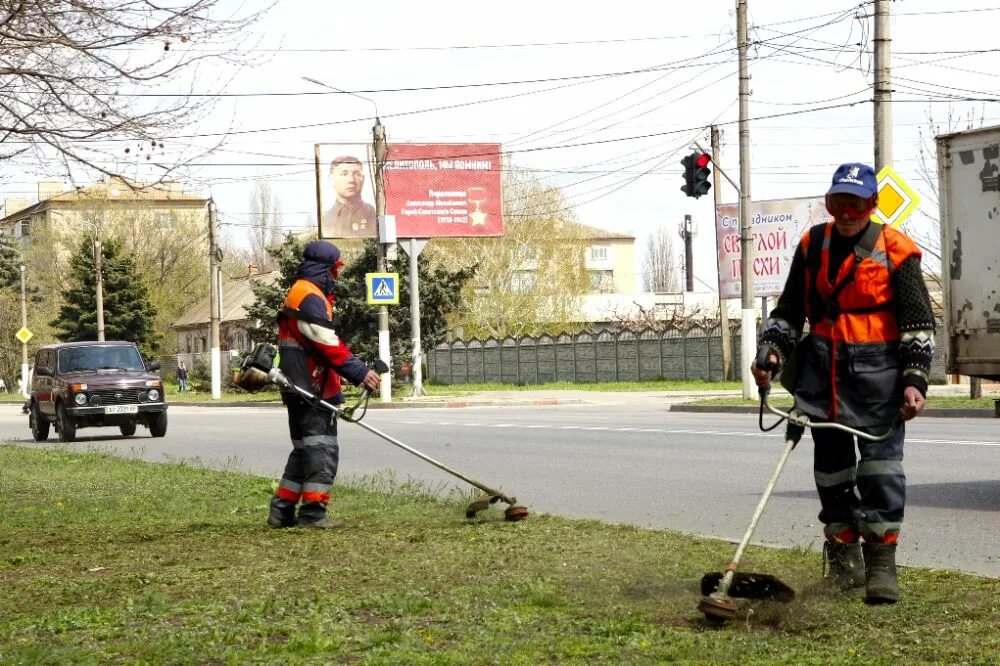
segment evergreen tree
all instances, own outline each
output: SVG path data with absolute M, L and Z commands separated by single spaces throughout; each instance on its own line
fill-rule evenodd
M 248 331 L 251 340 L 256 343 L 263 342 L 275 343 L 277 336 L 277 313 L 281 308 L 284 297 L 291 285 L 295 271 L 301 261 L 306 241 L 292 234 L 287 234 L 281 245 L 266 248 L 277 267 L 280 278 L 272 282 L 254 281 L 251 285 L 255 298 L 254 304 L 245 309 L 249 318 L 261 322 L 259 327 Z
M 378 306 L 367 304 L 365 274 L 377 271 L 377 243 L 367 240 L 361 253 L 342 269 L 337 285 L 335 308 L 339 334 L 347 340 L 352 351 L 357 355 L 370 360 L 378 358 Z M 418 262 L 421 345 L 427 351 L 445 340 L 448 329 L 448 317 L 459 309 L 462 289 L 475 273 L 475 267 L 452 270 L 439 266 L 432 267 L 425 258 Z M 390 339 L 390 353 L 396 367 L 411 357 L 410 289 L 408 256 L 400 251 L 398 260 L 387 262 L 387 272 L 399 273 L 399 305 L 388 306 Z
M 102 243 L 102 263 L 105 340 L 125 340 L 137 343 L 145 356 L 154 355 L 159 347 L 159 340 L 154 327 L 156 314 L 149 297 L 149 293 L 138 272 L 133 258 L 122 253 L 121 244 L 115 238 Z M 76 252 L 71 258 L 69 286 L 62 292 L 63 304 L 57 318 L 51 322 L 64 342 L 97 340 L 96 280 L 92 237 L 85 237 Z
M 335 317 L 338 333 L 356 355 L 372 360 L 378 357 L 377 321 L 378 307 L 366 302 L 365 273 L 377 271 L 377 244 L 368 240 L 359 254 L 351 259 L 341 271 L 335 293 Z M 426 260 L 419 262 L 421 325 L 422 348 L 429 349 L 443 341 L 448 329 L 447 317 L 457 310 L 461 296 L 461 290 L 474 274 L 474 269 L 449 270 L 441 267 L 431 267 Z M 270 250 L 282 277 L 271 284 L 254 284 L 255 302 L 247 311 L 249 316 L 262 322 L 261 327 L 250 333 L 256 341 L 275 342 L 277 335 L 276 317 L 301 259 L 305 241 L 288 235 L 282 245 Z M 410 293 L 408 259 L 404 253 L 400 253 L 400 259 L 388 264 L 387 271 L 400 273 L 400 305 L 389 306 L 390 352 L 397 366 L 410 357 L 411 340 L 409 298 Z
M 0 233 L 0 289 L 12 288 L 20 290 L 20 272 L 21 258 L 19 254 L 19 249 L 11 238 L 4 234 Z

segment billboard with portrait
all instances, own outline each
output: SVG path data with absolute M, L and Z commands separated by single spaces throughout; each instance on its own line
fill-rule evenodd
M 372 149 L 369 143 L 326 143 L 315 145 L 316 187 L 318 201 L 319 237 L 331 239 L 377 237 L 377 230 L 375 207 Z
M 503 220 L 501 179 L 502 173 L 500 144 L 447 144 L 390 143 L 383 172 L 386 214 L 395 218 L 397 238 L 412 238 L 499 236 L 503 234 Z M 333 239 L 377 237 L 374 189 L 374 152 L 371 144 L 315 143 L 316 178 L 320 237 Z

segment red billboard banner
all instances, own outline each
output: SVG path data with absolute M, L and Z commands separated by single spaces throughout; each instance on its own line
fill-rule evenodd
M 386 214 L 395 216 L 397 238 L 413 238 L 497 236 L 503 235 L 501 183 L 501 153 L 499 144 L 430 144 L 390 143 L 383 174 L 386 198 Z

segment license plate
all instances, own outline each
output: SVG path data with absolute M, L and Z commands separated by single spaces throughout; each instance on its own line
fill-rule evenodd
M 138 412 L 138 405 L 117 405 L 113 406 L 109 406 L 105 407 L 104 412 L 106 414 L 132 414 Z

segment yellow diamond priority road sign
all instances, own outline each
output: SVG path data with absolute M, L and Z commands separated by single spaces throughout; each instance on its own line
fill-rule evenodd
M 905 221 L 920 202 L 920 198 L 896 172 L 886 165 L 878 174 L 878 204 L 872 216 L 873 220 L 897 229 Z
M 29 340 L 33 337 L 33 333 L 26 327 L 22 327 L 14 336 L 23 344 L 27 344 Z

